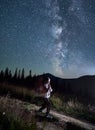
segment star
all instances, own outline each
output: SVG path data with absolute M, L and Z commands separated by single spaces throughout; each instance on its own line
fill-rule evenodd
M 33 73 L 41 74 L 44 72 L 49 72 L 54 75 L 66 78 L 78 77 L 85 74 L 89 75 L 95 73 L 95 35 L 95 2 L 92 0 L 83 0 L 85 1 L 79 0 L 80 1 L 74 0 L 65 1 L 61 0 L 40 0 L 42 1 L 36 0 L 17 0 L 11 1 L 7 0 L 1 0 L 0 3 L 0 70 L 4 69 L 8 67 L 14 72 L 15 68 L 24 68 L 27 74 L 31 68 Z

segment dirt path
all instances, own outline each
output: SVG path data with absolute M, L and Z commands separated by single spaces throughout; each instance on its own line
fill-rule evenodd
M 87 123 L 78 119 L 72 118 L 72 117 L 60 114 L 55 111 L 51 110 L 50 114 L 51 114 L 55 117 L 61 122 L 70 123 L 74 125 L 79 126 L 81 128 L 83 128 L 87 130 L 95 130 L 95 125 L 93 125 L 89 123 Z M 35 106 L 35 109 L 37 110 L 40 108 L 37 106 Z
M 88 130 L 95 130 L 95 126 L 89 123 L 84 122 L 74 118 L 60 114 L 56 112 L 52 111 L 51 110 L 51 114 L 59 119 L 60 121 L 69 122 L 73 124 L 77 125 Z
M 31 122 L 31 120 L 34 114 L 35 117 L 35 111 L 36 111 L 40 108 L 34 104 L 33 104 L 26 102 L 16 99 L 14 99 L 7 97 L 0 97 L 0 107 L 1 105 L 3 110 L 4 108 L 4 112 L 7 111 L 5 112 L 14 113 L 12 114 L 20 117 L 24 119 L 23 120 L 25 119 L 25 122 L 27 118 L 28 120 L 26 121 Z M 53 122 L 47 122 L 46 126 L 44 130 L 63 130 L 65 129 L 64 127 L 66 123 L 66 127 L 69 127 L 65 130 L 72 130 L 70 129 L 75 130 L 95 130 L 95 125 L 93 125 L 89 123 L 73 118 L 69 116 L 64 115 L 52 110 L 51 111 L 50 113 L 56 118 L 57 118 L 57 121 L 55 125 Z M 44 122 L 43 120 L 42 123 L 38 122 L 39 123 L 38 126 L 41 126 L 39 125 L 43 126 Z M 61 125 L 64 125 L 62 128 Z

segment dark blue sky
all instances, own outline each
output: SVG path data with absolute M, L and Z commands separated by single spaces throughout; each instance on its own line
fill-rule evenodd
M 33 74 L 43 74 L 41 73 L 46 72 L 65 78 L 69 78 L 78 77 L 82 75 L 95 75 L 95 0 L 0 0 L 0 70 L 8 67 L 14 72 L 16 68 L 20 69 L 24 68 L 27 74 L 30 69 L 32 69 Z

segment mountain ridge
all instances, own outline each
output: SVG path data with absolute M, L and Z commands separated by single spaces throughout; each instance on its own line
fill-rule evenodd
M 57 77 L 49 73 L 44 74 L 39 76 L 44 76 L 42 77 L 46 76 L 51 78 L 51 84 L 55 92 L 57 92 L 64 95 L 65 94 L 75 96 L 82 99 L 83 100 L 88 103 L 90 102 L 91 103 L 95 103 L 95 75 L 85 75 L 78 78 L 66 79 Z

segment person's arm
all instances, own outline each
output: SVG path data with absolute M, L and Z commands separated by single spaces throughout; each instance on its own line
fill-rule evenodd
M 44 91 L 45 93 L 48 92 L 48 91 L 50 87 L 49 88 L 48 84 L 44 84 L 43 89 L 44 87 Z
M 51 93 L 53 90 L 50 84 L 45 84 L 44 89 L 45 87 L 45 92 L 47 92 L 49 90 Z

